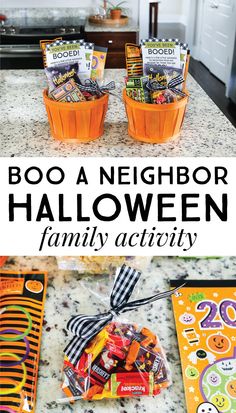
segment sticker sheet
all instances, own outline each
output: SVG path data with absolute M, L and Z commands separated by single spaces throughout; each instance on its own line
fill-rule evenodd
M 188 413 L 236 413 L 236 281 L 187 281 L 184 287 L 179 290 L 172 298 L 182 369 L 183 379 Z M 175 287 L 184 283 L 172 281 L 170 286 Z

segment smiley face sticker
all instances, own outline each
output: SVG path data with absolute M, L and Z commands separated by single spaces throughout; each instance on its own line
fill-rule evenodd
M 207 381 L 209 385 L 214 386 L 219 386 L 221 383 L 221 378 L 219 374 L 214 371 L 210 372 L 207 376 Z
M 228 396 L 220 392 L 217 392 L 211 397 L 210 402 L 221 412 L 227 412 L 230 410 L 231 404 L 230 400 Z
M 207 345 L 210 350 L 216 353 L 218 353 L 222 354 L 226 353 L 230 350 L 231 344 L 231 343 L 228 337 L 224 335 L 220 332 L 216 333 L 218 334 L 213 334 L 208 337 L 207 340 Z
M 233 359 L 228 358 L 230 359 L 223 359 L 218 362 L 220 363 L 217 363 L 217 367 L 220 373 L 226 376 L 231 376 L 235 374 L 236 372 L 236 359 L 231 358 Z
M 190 365 L 186 368 L 185 373 L 186 375 L 189 379 L 194 380 L 198 378 L 199 376 L 199 372 L 197 368 Z
M 179 320 L 182 324 L 189 325 L 194 324 L 196 320 L 195 316 L 193 314 L 189 313 L 185 312 L 187 313 L 182 314 L 179 319 Z

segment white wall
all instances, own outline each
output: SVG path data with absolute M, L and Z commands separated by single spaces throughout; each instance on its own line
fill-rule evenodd
M 183 0 L 162 0 L 160 4 L 160 13 L 163 14 L 169 15 L 171 14 L 175 15 L 177 14 L 181 14 L 182 10 L 182 4 Z
M 163 0 L 160 2 L 159 9 L 159 22 L 168 23 L 181 23 L 186 24 L 186 15 L 187 17 L 186 8 L 186 2 L 188 2 L 188 0 Z
M 179 23 L 186 24 L 187 21 L 188 7 L 187 7 L 190 0 L 161 0 L 159 6 L 159 16 L 158 18 L 160 23 Z M 149 29 L 149 4 L 152 0 L 140 0 L 139 23 L 140 21 L 140 38 L 147 38 Z

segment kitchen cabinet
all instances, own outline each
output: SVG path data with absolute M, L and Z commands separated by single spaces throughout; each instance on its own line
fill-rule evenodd
M 108 53 L 106 65 L 106 68 L 125 68 L 125 43 L 138 43 L 138 32 L 113 32 L 115 31 L 107 32 L 93 31 L 91 32 L 86 32 L 86 41 L 94 43 L 98 46 L 104 47 L 108 47 Z

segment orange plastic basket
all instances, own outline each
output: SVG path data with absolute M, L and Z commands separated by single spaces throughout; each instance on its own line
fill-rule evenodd
M 123 99 L 125 104 L 128 121 L 128 132 L 130 136 L 140 141 L 151 143 L 164 143 L 175 139 L 179 135 L 183 122 L 189 96 L 187 92 L 185 92 L 188 95 L 177 102 L 159 105 L 157 104 L 140 103 L 128 97 L 124 88 L 123 93 Z
M 96 139 L 103 135 L 104 129 L 104 121 L 108 106 L 108 95 L 105 95 L 98 99 L 93 101 L 71 103 L 54 101 L 48 97 L 48 91 L 44 90 L 43 95 L 45 106 L 46 108 L 52 136 L 56 139 L 70 143 L 79 143 L 83 142 L 85 143 Z

